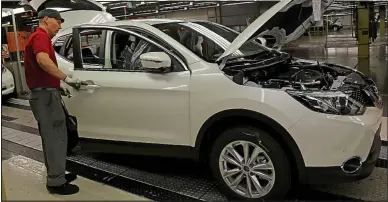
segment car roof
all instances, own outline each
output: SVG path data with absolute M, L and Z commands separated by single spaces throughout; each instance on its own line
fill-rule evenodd
M 140 27 L 151 26 L 158 24 L 168 23 L 177 22 L 208 22 L 210 21 L 201 20 L 191 19 L 167 18 L 159 19 L 161 18 L 149 18 L 145 19 L 139 19 L 123 20 L 119 20 L 107 22 L 99 23 L 93 23 L 89 24 L 90 25 L 111 26 L 126 26 L 124 25 L 132 26 L 136 26 Z M 59 32 L 56 37 L 52 39 L 55 40 L 59 37 L 70 34 L 72 31 L 72 27 L 76 26 L 80 26 L 78 25 L 73 25 Z M 85 23 L 81 25 L 87 25 L 89 23 Z
M 202 20 L 190 19 L 164 19 L 154 18 L 150 18 L 148 19 L 138 19 L 124 20 L 120 20 L 112 22 L 108 22 L 99 24 L 99 25 L 116 26 L 130 25 L 143 24 L 153 25 L 160 24 L 178 22 L 199 22 Z

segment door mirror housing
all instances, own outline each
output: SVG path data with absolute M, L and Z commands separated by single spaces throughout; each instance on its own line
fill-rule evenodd
M 150 71 L 160 72 L 164 72 L 171 67 L 171 58 L 164 52 L 150 52 L 140 55 L 140 59 L 142 67 Z

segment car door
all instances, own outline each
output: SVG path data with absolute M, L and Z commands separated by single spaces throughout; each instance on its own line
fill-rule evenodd
M 70 93 L 70 97 L 64 97 L 64 101 L 70 113 L 77 117 L 79 134 L 81 138 L 130 142 L 150 143 L 176 145 L 189 145 L 190 141 L 189 108 L 189 94 L 190 72 L 184 62 L 176 55 L 156 42 L 135 32 L 115 27 L 105 26 L 81 26 L 73 29 L 72 37 L 74 64 L 73 78 L 84 81 L 90 85 L 82 85 L 79 90 L 66 86 Z M 168 54 L 173 61 L 173 68 L 169 71 L 161 73 L 155 72 L 150 72 L 145 69 L 121 68 L 123 66 L 130 66 L 121 59 L 122 66 L 118 68 L 116 58 L 111 58 L 117 51 L 116 45 L 125 44 L 125 35 L 134 36 L 139 41 L 146 42 L 164 52 Z M 89 46 L 82 41 L 84 34 L 91 30 L 99 30 L 104 33 L 100 41 L 99 56 L 103 55 L 104 59 L 83 50 Z M 112 36 L 119 35 L 123 38 L 118 39 Z M 114 38 L 117 43 L 112 42 Z M 141 55 L 136 51 L 137 56 Z

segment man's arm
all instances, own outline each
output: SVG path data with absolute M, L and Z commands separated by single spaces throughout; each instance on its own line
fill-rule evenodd
M 55 77 L 60 80 L 65 80 L 66 76 L 55 64 L 51 59 L 50 59 L 48 54 L 44 52 L 39 52 L 36 57 L 37 61 L 37 62 L 42 69 L 51 75 Z
M 36 35 L 33 40 L 32 42 L 32 46 L 34 54 L 36 55 L 36 59 L 38 64 L 44 71 L 58 79 L 63 80 L 65 80 L 66 76 L 56 65 L 50 58 L 49 56 L 51 43 L 50 42 L 45 36 L 41 35 Z

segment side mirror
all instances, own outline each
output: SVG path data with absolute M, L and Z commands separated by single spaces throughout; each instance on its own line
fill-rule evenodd
M 140 59 L 142 67 L 146 69 L 151 71 L 162 72 L 171 67 L 171 59 L 166 53 L 162 52 L 149 52 L 141 55 L 140 54 Z

